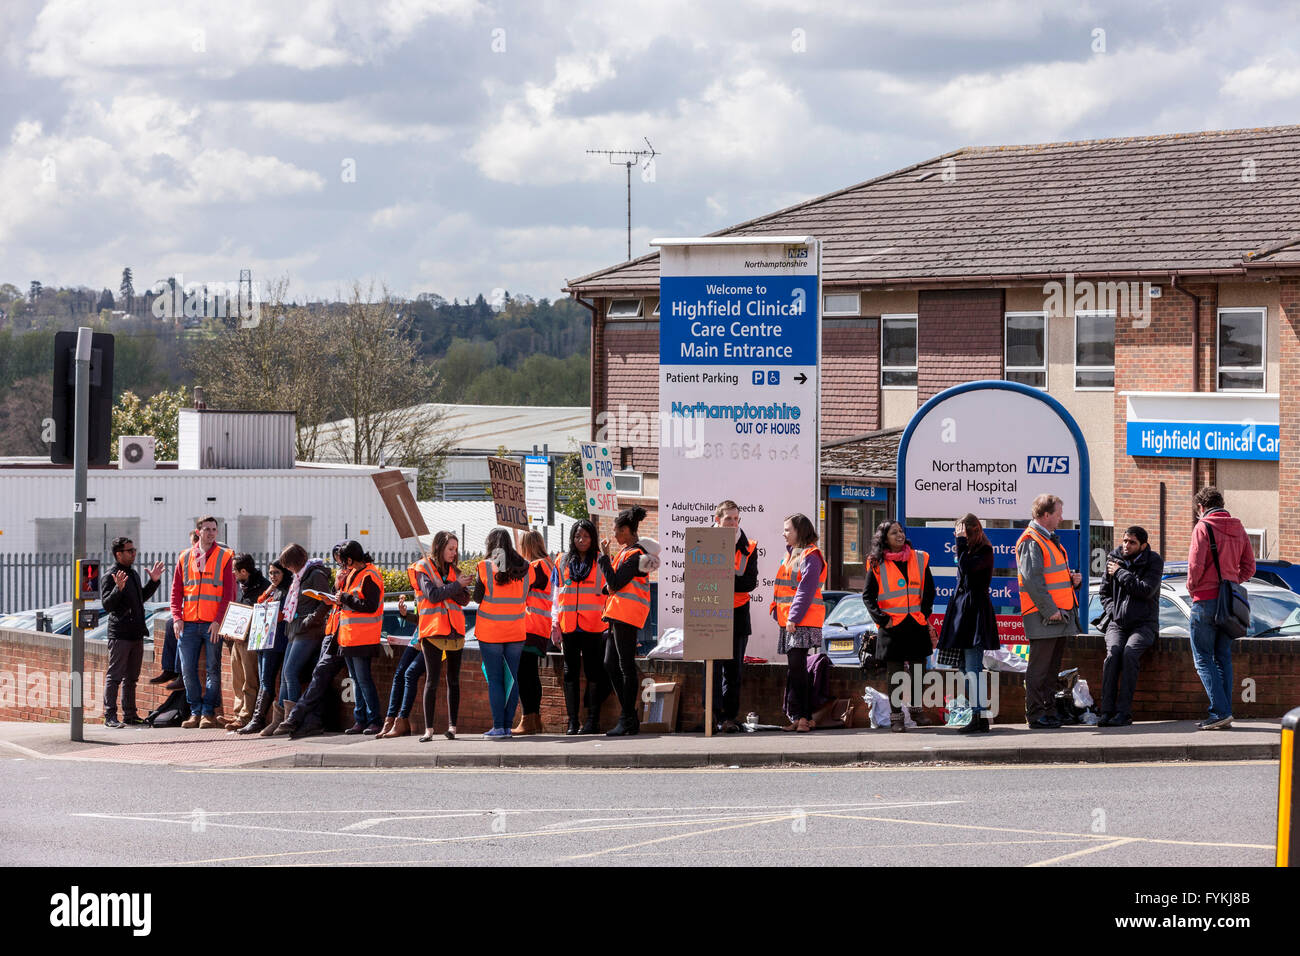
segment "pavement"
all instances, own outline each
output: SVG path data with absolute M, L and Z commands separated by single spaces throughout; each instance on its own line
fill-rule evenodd
M 998 724 L 989 735 L 966 736 L 944 727 L 920 727 L 898 734 L 882 729 L 821 730 L 803 734 L 775 732 L 736 733 L 705 738 L 702 734 L 641 734 L 634 737 L 535 735 L 494 741 L 477 734 L 420 743 L 417 736 L 389 739 L 333 734 L 300 739 L 244 737 L 217 730 L 84 727 L 84 741 L 71 741 L 68 723 L 0 722 L 0 749 L 31 758 L 212 768 L 680 768 L 956 764 L 1096 764 L 1181 761 L 1268 760 L 1279 759 L 1280 720 L 1239 720 L 1227 731 L 1198 731 L 1194 721 L 1143 722 L 1120 728 L 1071 727 L 1033 732 L 1024 724 Z

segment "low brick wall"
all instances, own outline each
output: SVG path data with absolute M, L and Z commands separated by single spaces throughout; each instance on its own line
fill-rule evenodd
M 0 720 L 67 721 L 71 638 L 31 631 L 0 629 Z M 1235 716 L 1276 719 L 1300 703 L 1300 640 L 1285 638 L 1237 641 L 1234 646 Z M 1145 654 L 1133 711 L 1135 720 L 1199 719 L 1205 715 L 1206 701 L 1186 640 L 1164 638 Z M 739 714 L 755 711 L 765 723 L 785 722 L 782 713 L 786 671 L 784 663 L 746 665 Z M 703 666 L 696 662 L 641 660 L 641 675 L 682 684 L 677 729 L 688 730 L 702 724 Z M 462 659 L 459 729 L 470 734 L 490 729 L 487 690 L 477 650 L 468 649 Z M 1063 667 L 1078 667 L 1099 702 L 1105 645 L 1100 637 L 1084 636 L 1068 641 Z M 562 731 L 566 721 L 560 656 L 553 653 L 542 666 L 542 718 L 549 731 Z M 103 675 L 107 668 L 107 644 L 86 644 L 85 712 L 88 723 L 102 720 Z M 866 684 L 889 692 L 889 675 L 882 670 L 864 678 L 856 668 L 840 667 L 832 669 L 831 688 L 834 697 L 861 697 Z M 998 675 L 999 723 L 1024 722 L 1024 676 L 1002 672 Z M 142 716 L 166 699 L 168 691 L 143 682 L 158 671 L 148 644 L 136 699 Z M 403 648 L 392 647 L 393 656 L 381 655 L 373 660 L 372 671 L 385 710 L 394 672 Z M 222 700 L 226 713 L 232 709 L 229 654 L 223 654 Z M 435 729 L 441 732 L 446 726 L 445 683 L 439 689 Z M 612 726 L 619 710 L 612 694 L 602 709 L 602 726 Z M 351 704 L 341 704 L 337 724 L 346 727 L 352 723 Z M 417 699 L 411 720 L 414 728 L 423 728 L 422 699 Z M 335 681 L 339 687 L 346 676 L 345 671 Z

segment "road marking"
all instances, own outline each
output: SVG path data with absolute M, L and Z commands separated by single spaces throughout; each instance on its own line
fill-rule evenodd
M 1110 842 L 1083 849 L 1045 860 L 1027 864 L 1028 867 L 1041 867 L 1091 854 L 1140 841 L 1130 838 L 1121 838 Z
M 656 844 L 719 832 L 746 828 L 795 819 L 795 814 L 786 814 L 780 816 L 757 820 L 725 826 L 717 827 L 681 834 L 675 834 L 650 840 L 564 858 L 565 862 L 589 859 L 609 854 Z

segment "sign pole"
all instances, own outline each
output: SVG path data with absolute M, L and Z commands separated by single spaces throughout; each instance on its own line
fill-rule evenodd
M 711 657 L 705 661 L 705 717 L 704 724 L 706 737 L 713 737 L 713 685 L 714 661 Z
M 84 667 L 84 632 L 81 619 L 84 606 L 77 570 L 79 561 L 85 557 L 90 369 L 92 347 L 92 329 L 80 326 L 77 335 L 75 358 L 74 464 L 74 493 L 73 592 L 72 599 L 73 621 L 71 645 L 70 706 L 70 740 L 77 742 L 83 741 L 84 699 L 82 684 Z

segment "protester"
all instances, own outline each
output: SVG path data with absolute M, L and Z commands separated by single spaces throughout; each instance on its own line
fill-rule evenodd
M 971 722 L 958 733 L 984 733 L 990 731 L 982 673 L 984 652 L 997 650 L 1000 646 L 996 617 L 990 594 L 991 581 L 995 562 L 993 549 L 977 516 L 969 512 L 956 523 L 954 530 L 958 577 L 954 595 L 947 605 L 937 648 L 961 650 L 967 695 L 971 708 Z
M 479 643 L 484 675 L 487 682 L 493 727 L 483 736 L 489 739 L 503 739 L 512 737 L 511 726 L 519 694 L 518 681 L 519 664 L 526 636 L 526 595 L 533 572 L 526 560 L 515 551 L 509 533 L 500 527 L 488 533 L 485 545 L 486 559 L 479 561 L 472 597 L 479 605 L 476 617 L 475 635 Z
M 901 524 L 896 521 L 885 521 L 878 526 L 871 543 L 863 601 L 877 628 L 877 656 L 892 664 L 890 706 L 891 732 L 904 732 L 906 723 L 903 711 L 904 691 L 910 686 L 913 669 L 920 670 L 932 652 L 936 630 L 929 620 L 935 597 L 935 587 L 927 552 L 913 549 Z
M 403 594 L 398 597 L 397 614 L 402 620 L 416 625 L 415 632 L 404 648 L 394 673 L 390 689 L 389 706 L 382 729 L 375 735 L 376 739 L 410 735 L 409 717 L 419 688 L 419 682 L 425 673 L 425 665 L 420 647 L 419 614 L 407 605 L 406 598 Z M 408 577 L 415 579 L 415 570 L 421 562 L 416 562 L 408 567 Z M 390 643 L 394 640 L 390 634 Z
M 611 624 L 605 654 L 605 667 L 619 700 L 621 711 L 619 721 L 607 736 L 636 735 L 639 731 L 638 705 L 640 692 L 636 661 L 636 650 L 640 630 L 648 617 L 650 605 L 650 591 L 648 575 L 658 567 L 659 544 L 652 539 L 639 539 L 638 526 L 647 514 L 643 508 L 635 506 L 618 513 L 614 520 L 614 534 L 619 550 L 611 561 L 609 539 L 602 539 L 599 563 L 608 596 L 602 616 Z
M 1195 667 L 1209 699 L 1209 715 L 1197 727 L 1203 730 L 1229 729 L 1232 723 L 1233 693 L 1232 637 L 1215 624 L 1221 578 L 1232 583 L 1243 583 L 1255 574 L 1256 561 L 1251 544 L 1240 521 L 1226 510 L 1222 492 L 1215 486 L 1200 488 L 1194 497 L 1197 519 L 1189 549 L 1187 589 L 1193 603 L 1190 621 L 1192 654 Z
M 242 727 L 251 720 L 258 692 L 259 665 L 257 652 L 248 649 L 246 640 L 225 638 L 230 648 L 232 677 L 233 712 L 225 724 L 231 729 Z M 238 603 L 251 606 L 259 602 L 261 597 L 272 584 L 257 566 L 252 554 L 240 553 L 235 556 L 233 564 L 235 578 L 239 588 Z
M 555 569 L 546 551 L 544 538 L 540 532 L 531 529 L 520 536 L 520 554 L 528 561 L 534 575 L 526 595 L 526 638 L 519 666 L 519 697 L 521 713 L 519 724 L 511 730 L 513 735 L 522 735 L 546 733 L 540 714 L 542 695 L 540 665 L 550 648 L 552 594 Z
M 291 713 L 302 694 L 302 674 L 311 670 L 320 657 L 327 623 L 334 614 L 327 602 L 302 592 L 310 591 L 326 594 L 333 592 L 333 575 L 321 560 L 308 558 L 306 550 L 295 542 L 284 549 L 277 560 L 293 575 L 281 611 L 286 624 L 287 648 L 282 662 L 278 694 L 272 706 L 271 720 L 261 732 L 261 736 L 272 736 L 283 719 Z M 333 555 L 337 561 L 337 546 Z
M 177 630 L 169 625 L 165 630 L 159 673 L 149 680 L 149 684 L 166 684 L 165 690 L 178 690 L 184 687 L 179 660 Z M 190 535 L 190 548 L 194 547 L 198 542 L 199 536 L 197 531 L 191 530 Z
M 447 694 L 448 726 L 444 733 L 447 739 L 454 739 L 457 732 L 459 701 L 459 679 L 466 629 L 463 606 L 469 603 L 470 593 L 460 576 L 457 564 L 459 557 L 459 540 L 452 532 L 443 530 L 435 534 L 429 556 L 416 566 L 415 585 L 419 615 L 419 649 L 427 676 L 423 701 L 425 730 L 419 741 L 432 741 L 439 679 L 445 662 Z
M 348 541 L 340 551 L 340 558 L 347 575 L 347 584 L 336 591 L 335 602 L 340 609 L 339 644 L 353 683 L 355 723 L 343 733 L 373 735 L 382 729 L 378 693 L 371 674 L 371 659 L 378 653 L 382 635 L 384 592 L 383 580 L 371 557 L 358 541 Z
M 740 527 L 741 512 L 738 504 L 731 500 L 724 500 L 715 507 L 715 527 L 736 528 L 732 655 L 715 663 L 713 683 L 714 718 L 717 729 L 725 734 L 739 732 L 738 720 L 744 658 L 751 632 L 750 593 L 758 586 L 757 542 L 749 539 Z
M 818 535 L 811 520 L 803 514 L 793 514 L 786 518 L 783 526 L 786 554 L 776 577 L 771 614 L 780 626 L 777 652 L 787 655 L 786 711 L 791 723 L 782 728 L 787 731 L 807 732 L 812 730 L 812 680 L 807 665 L 809 649 L 820 648 L 825 614 L 822 591 L 827 578 L 827 564 L 818 546 Z
M 1055 694 L 1066 638 L 1080 633 L 1076 590 L 1083 576 L 1069 568 L 1068 557 L 1056 531 L 1063 517 L 1063 499 L 1051 494 L 1039 494 L 1031 505 L 1031 520 L 1016 544 L 1018 580 L 1024 632 L 1031 646 L 1025 681 L 1026 717 L 1030 729 L 1055 729 L 1061 725 L 1055 710 Z
M 143 658 L 143 639 L 148 633 L 143 604 L 157 591 L 165 566 L 160 560 L 148 570 L 149 581 L 142 590 L 138 574 L 133 566 L 137 551 L 132 539 L 118 536 L 112 543 L 111 549 L 115 562 L 111 570 L 101 578 L 101 597 L 103 610 L 108 614 L 107 628 L 108 662 L 104 695 L 104 725 L 112 728 L 142 724 L 136 705 L 136 689 Z M 122 721 L 117 718 L 117 702 L 119 686 L 122 692 Z
M 1147 531 L 1139 526 L 1131 526 L 1125 530 L 1121 546 L 1109 553 L 1099 594 L 1104 613 L 1109 619 L 1104 633 L 1107 651 L 1103 666 L 1100 726 L 1127 726 L 1132 724 L 1131 707 L 1142 656 L 1159 635 L 1159 597 L 1164 565 L 1163 557 L 1149 547 Z
M 279 675 L 287 644 L 284 611 L 287 595 L 294 577 L 281 560 L 275 560 L 268 568 L 269 586 L 257 597 L 257 603 L 277 603 L 270 645 L 256 651 L 258 691 L 251 715 L 247 721 L 232 732 L 244 735 L 259 733 L 265 728 L 279 687 Z
M 195 523 L 199 538 L 195 545 L 179 554 L 173 580 L 171 596 L 171 612 L 178 641 L 187 699 L 192 716 L 181 727 L 206 729 L 219 727 L 216 712 L 221 702 L 221 639 L 217 633 L 226 609 L 236 595 L 232 552 L 216 543 L 218 528 L 215 517 L 203 516 Z M 197 662 L 202 651 L 206 662 L 206 681 L 200 684 Z
M 612 687 L 604 666 L 605 638 L 603 579 L 596 557 L 597 528 L 590 520 L 580 519 L 571 527 L 569 549 L 557 562 L 559 592 L 552 608 L 553 638 L 560 644 L 564 658 L 564 689 L 568 722 L 566 735 L 599 733 L 599 712 Z M 584 723 L 578 724 L 581 673 L 586 675 L 586 693 L 582 697 L 588 714 Z

